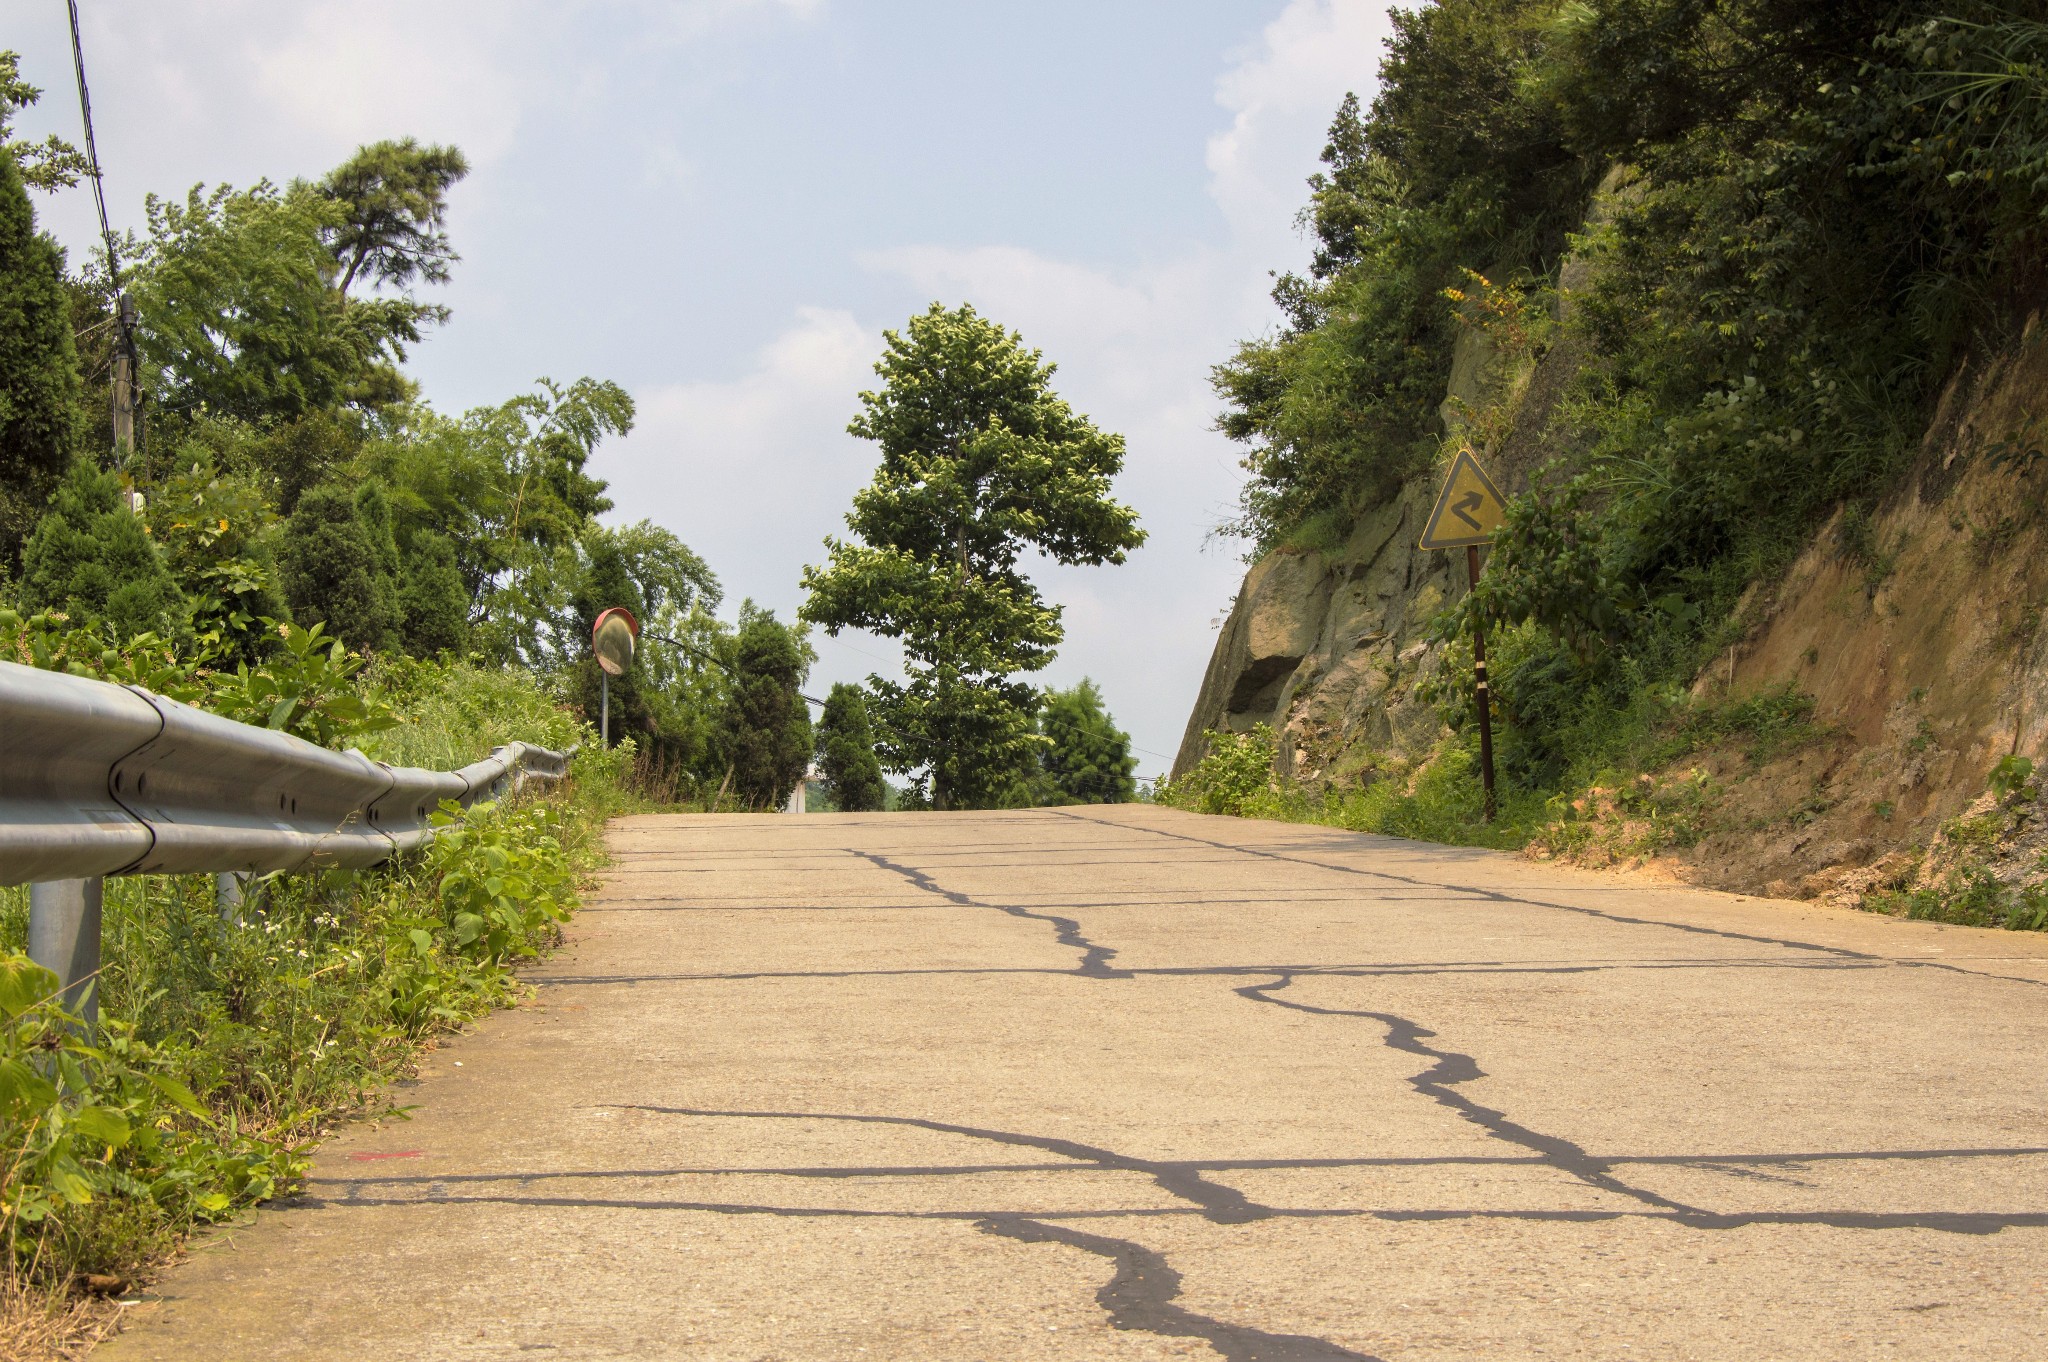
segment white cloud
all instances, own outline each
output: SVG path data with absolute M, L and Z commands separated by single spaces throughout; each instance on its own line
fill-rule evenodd
M 844 433 L 860 390 L 869 385 L 881 339 L 843 311 L 804 307 L 736 379 L 671 384 L 635 393 L 639 416 L 632 434 L 603 453 L 600 472 L 610 480 L 616 519 L 636 520 L 660 507 L 659 519 L 733 581 L 777 604 L 795 601 L 798 564 L 823 556 L 817 546 L 825 535 L 838 530 L 854 490 L 865 482 L 873 466 L 869 449 Z
M 1368 99 L 1375 82 L 1384 42 L 1393 29 L 1383 0 L 1297 0 L 1264 30 L 1260 48 L 1218 80 L 1217 101 L 1233 113 L 1231 126 L 1210 139 L 1207 152 L 1212 194 L 1240 236 L 1263 240 L 1290 221 L 1305 199 L 1302 182 L 1316 162 L 1331 115 L 1346 91 Z

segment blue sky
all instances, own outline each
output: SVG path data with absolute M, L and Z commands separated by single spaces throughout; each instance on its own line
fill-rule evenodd
M 407 135 L 462 145 L 476 168 L 453 197 L 450 230 L 464 259 L 438 297 L 455 311 L 410 365 L 430 400 L 447 411 L 504 399 L 540 376 L 614 378 L 640 402 L 639 428 L 597 455 L 624 518 L 665 524 L 707 557 L 736 603 L 748 595 L 789 617 L 801 600 L 797 580 L 874 466 L 870 448 L 843 434 L 887 328 L 933 301 L 971 302 L 1057 362 L 1062 395 L 1131 444 L 1121 492 L 1153 536 L 1125 567 L 1040 572 L 1047 594 L 1065 607 L 1069 638 L 1046 681 L 1097 678 L 1151 776 L 1171 759 L 1242 566 L 1236 545 L 1204 542 L 1237 494 L 1236 450 L 1214 432 L 1207 369 L 1275 322 L 1266 271 L 1300 266 L 1307 252 L 1293 224 L 1330 115 L 1347 89 L 1369 97 L 1387 24 L 1383 0 L 1068 0 L 967 4 L 920 0 L 474 0 L 80 1 L 96 128 L 116 227 L 140 225 L 144 193 L 320 174 L 364 140 Z M 77 134 L 63 0 L 14 0 L 5 40 L 46 95 L 22 129 Z M 893 667 L 885 641 L 820 638 L 815 687 Z M 38 202 L 45 226 L 77 253 L 93 238 L 90 198 L 82 187 Z

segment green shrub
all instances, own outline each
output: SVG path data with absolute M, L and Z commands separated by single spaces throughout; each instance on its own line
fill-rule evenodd
M 1275 810 L 1281 794 L 1274 770 L 1276 736 L 1269 725 L 1261 724 L 1242 734 L 1214 730 L 1206 734 L 1207 751 L 1197 764 L 1179 779 L 1164 783 L 1154 794 L 1154 802 L 1202 813 L 1249 817 L 1266 816 Z

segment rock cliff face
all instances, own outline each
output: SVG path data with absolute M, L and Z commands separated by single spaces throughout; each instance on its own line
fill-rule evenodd
M 1299 777 L 1344 776 L 1382 757 L 1410 763 L 1428 755 L 1445 732 L 1432 708 L 1415 697 L 1415 684 L 1435 663 L 1424 633 L 1436 612 L 1466 589 L 1464 554 L 1421 550 L 1416 545 L 1442 479 L 1436 470 L 1413 479 L 1355 529 L 1343 545 L 1327 553 L 1282 547 L 1252 566 L 1219 637 L 1174 765 L 1176 778 L 1201 759 L 1208 731 L 1243 732 L 1265 722 L 1282 735 L 1279 760 L 1283 771 Z M 1581 361 L 1576 343 L 1564 338 L 1534 362 L 1500 354 L 1484 332 L 1470 329 L 1457 341 L 1439 414 L 1445 431 L 1443 463 L 1447 464 L 1466 426 L 1487 412 L 1505 431 L 1488 463 L 1494 480 L 1510 495 L 1525 489 L 1531 472 L 1567 449 L 1570 436 L 1556 419 L 1560 401 Z M 1616 167 L 1598 186 L 1586 221 L 1589 231 L 1608 221 L 1617 198 L 1630 193 L 1624 171 Z M 1570 260 L 1562 267 L 1557 298 L 1565 311 L 1590 278 L 1584 261 Z
M 1442 475 L 1436 470 L 1409 481 L 1396 496 L 1366 516 L 1342 545 L 1328 552 L 1281 546 L 1251 567 L 1217 643 L 1175 763 L 1176 777 L 1200 759 L 1209 730 L 1244 732 L 1263 722 L 1282 734 L 1279 761 L 1284 772 L 1306 778 L 1342 776 L 1380 759 L 1415 762 L 1432 750 L 1445 732 L 1432 707 L 1415 697 L 1415 686 L 1435 662 L 1425 631 L 1436 613 L 1467 588 L 1465 555 L 1417 548 Z M 1459 338 L 1443 403 L 1446 461 L 1464 425 L 1479 411 L 1512 411 L 1514 421 L 1488 471 L 1509 495 L 1526 487 L 1530 473 L 1560 450 L 1551 417 L 1578 361 L 1572 345 L 1559 343 L 1534 363 L 1501 356 L 1481 331 Z
M 1677 858 L 1687 877 L 1726 888 L 1812 895 L 1861 892 L 1890 874 L 1900 848 L 1927 846 L 1945 821 L 1980 803 L 1989 770 L 2005 755 L 2025 756 L 2048 770 L 2048 649 L 2042 642 L 2048 596 L 2048 328 L 2033 324 L 1997 362 L 1981 362 L 1952 381 L 1910 475 L 1867 516 L 1844 510 L 1817 533 L 1781 580 L 1756 588 L 1743 608 L 1744 638 L 1698 676 L 1693 692 L 1704 700 L 1736 699 L 1789 685 L 1812 696 L 1824 738 L 1759 768 L 1728 752 L 1692 759 L 1723 792 L 1704 839 Z M 1426 759 L 1445 731 L 1415 689 L 1436 661 L 1424 634 L 1433 615 L 1465 588 L 1463 555 L 1425 552 L 1415 547 L 1440 475 L 1419 476 L 1329 551 L 1281 547 L 1252 566 L 1218 641 L 1174 768 L 1179 776 L 1202 757 L 1208 730 L 1243 731 L 1264 722 L 1281 734 L 1279 766 L 1297 779 L 1343 779 L 1366 767 Z M 1552 417 L 1580 359 L 1561 343 L 1532 365 L 1503 362 L 1476 332 L 1460 343 L 1443 409 L 1447 428 L 1489 406 L 1512 417 L 1489 463 L 1497 481 L 1512 494 L 1571 437 Z

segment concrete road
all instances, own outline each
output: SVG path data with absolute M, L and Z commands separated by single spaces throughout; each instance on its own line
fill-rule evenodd
M 957 815 L 633 818 L 614 827 L 615 864 L 527 1009 L 491 1020 L 437 1053 L 413 1092 L 415 1119 L 349 1133 L 326 1148 L 304 1200 L 201 1246 L 103 1352 L 108 1359 L 663 1358 L 692 1359 L 1236 1359 L 2040 1359 L 2048 1350 L 2048 938 L 1925 925 L 1566 872 L 1491 853 L 1129 807 Z

